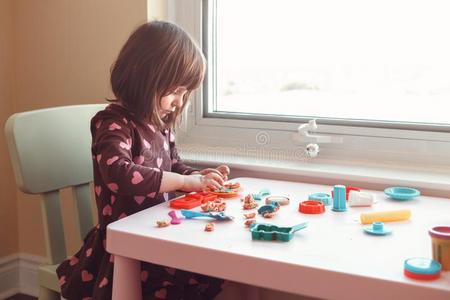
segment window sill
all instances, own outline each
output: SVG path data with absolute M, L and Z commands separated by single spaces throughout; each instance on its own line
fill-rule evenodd
M 250 175 L 256 177 L 334 185 L 339 184 L 357 185 L 362 188 L 380 190 L 390 186 L 408 186 L 420 189 L 423 195 L 448 197 L 450 190 L 450 169 L 433 167 L 425 168 L 418 166 L 398 166 L 375 164 L 371 162 L 352 163 L 348 162 L 320 162 L 316 159 L 303 160 L 287 159 L 278 159 L 259 153 L 237 153 L 234 148 L 218 147 L 212 147 L 184 144 L 178 144 L 180 155 L 186 163 L 201 166 L 214 166 L 226 163 L 232 169 L 233 177 Z

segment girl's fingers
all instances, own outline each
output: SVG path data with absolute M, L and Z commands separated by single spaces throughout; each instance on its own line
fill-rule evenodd
M 216 168 L 222 175 L 227 176 L 229 173 L 230 175 L 230 168 L 226 165 L 221 165 Z
M 212 173 L 214 173 L 222 177 L 223 177 L 223 175 L 219 170 L 211 168 L 208 168 L 201 171 L 202 176 L 203 175 L 206 175 Z

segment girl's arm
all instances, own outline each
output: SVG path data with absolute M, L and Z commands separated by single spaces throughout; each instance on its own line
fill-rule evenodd
M 182 175 L 172 172 L 163 172 L 160 188 L 160 192 L 168 192 L 178 190 L 189 192 L 194 191 L 202 191 L 208 189 L 218 189 L 222 186 L 224 182 L 221 176 L 215 173 L 211 173 L 204 175 L 197 174 L 195 175 Z
M 147 167 L 134 163 L 131 151 L 132 135 L 132 130 L 129 126 L 129 122 L 124 119 L 118 119 L 114 116 L 105 116 L 101 119 L 93 120 L 91 127 L 93 139 L 92 151 L 95 157 L 94 164 L 98 164 L 98 169 L 104 182 L 111 191 L 121 195 L 148 196 L 153 197 L 159 192 L 168 192 L 177 190 L 192 191 L 200 191 L 209 188 L 219 188 L 223 183 L 222 177 L 215 175 L 184 175 L 173 172 L 169 172 L 163 171 L 159 168 Z M 179 170 L 183 169 L 185 173 L 191 173 L 194 169 L 186 166 L 181 162 L 176 164 Z

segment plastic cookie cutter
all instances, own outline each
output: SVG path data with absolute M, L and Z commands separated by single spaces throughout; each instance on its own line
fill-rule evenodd
M 170 201 L 170 207 L 177 209 L 189 209 L 197 207 L 204 203 L 208 202 L 209 201 L 213 201 L 217 199 L 217 195 L 205 192 L 201 192 L 197 193 L 194 193 L 188 194 L 182 197 L 174 199 L 175 200 Z
M 305 222 L 296 225 L 292 227 L 280 227 L 275 225 L 269 224 L 259 223 L 255 223 L 250 226 L 251 235 L 253 240 L 277 240 L 281 241 L 286 242 L 290 241 L 293 237 L 295 232 L 305 228 L 309 225 Z
M 308 200 L 313 200 L 322 202 L 325 206 L 331 205 L 332 201 L 332 197 L 329 194 L 325 193 L 313 193 L 308 196 Z
M 192 218 L 201 217 L 205 217 L 212 218 L 218 220 L 232 220 L 235 218 L 232 216 L 227 215 L 222 212 L 213 212 L 205 213 L 187 210 L 182 209 L 180 211 L 183 216 L 188 219 Z
M 264 188 L 262 189 L 257 193 L 252 194 L 252 195 L 255 201 L 256 200 L 262 200 L 263 198 L 264 197 L 270 195 L 271 193 L 269 189 Z
M 416 197 L 420 196 L 420 191 L 416 189 L 408 187 L 389 187 L 384 190 L 385 194 L 392 199 L 397 200 L 404 200 L 402 201 L 410 200 Z
M 367 233 L 373 235 L 387 235 L 392 233 L 392 230 L 393 229 L 385 227 L 383 222 L 375 222 L 369 227 L 365 227 L 364 230 Z
M 268 204 L 272 204 L 276 202 L 277 203 L 281 205 L 287 205 L 291 202 L 290 201 L 289 197 L 285 196 L 270 196 L 266 198 L 265 203 Z

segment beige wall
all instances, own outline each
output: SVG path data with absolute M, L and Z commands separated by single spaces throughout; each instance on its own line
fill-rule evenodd
M 141 0 L 13 0 L 0 0 L 0 115 L 3 126 L 6 117 L 14 112 L 54 106 L 88 103 L 101 103 L 105 97 L 110 97 L 109 82 L 109 69 L 120 48 L 132 30 L 147 19 L 147 0 Z M 16 192 L 15 185 L 2 134 L 2 141 L 0 151 L 0 162 L 2 167 L 0 197 L 0 229 L 1 237 L 0 256 L 18 252 L 45 256 L 44 239 L 40 210 L 39 197 Z M 79 242 L 69 236 L 68 251 L 73 252 L 78 248 Z M 63 198 L 63 209 L 70 214 L 71 204 L 67 196 Z M 69 221 L 64 224 L 70 232 L 74 232 L 74 225 Z
M 17 252 L 18 246 L 17 205 L 15 183 L 10 163 L 7 157 L 7 151 L 5 137 L 2 130 L 0 136 L 0 257 Z M 14 50 L 13 43 L 13 0 L 0 0 L 0 124 L 4 124 L 7 118 L 13 110 L 13 78 L 14 74 L 13 67 L 13 54 Z

